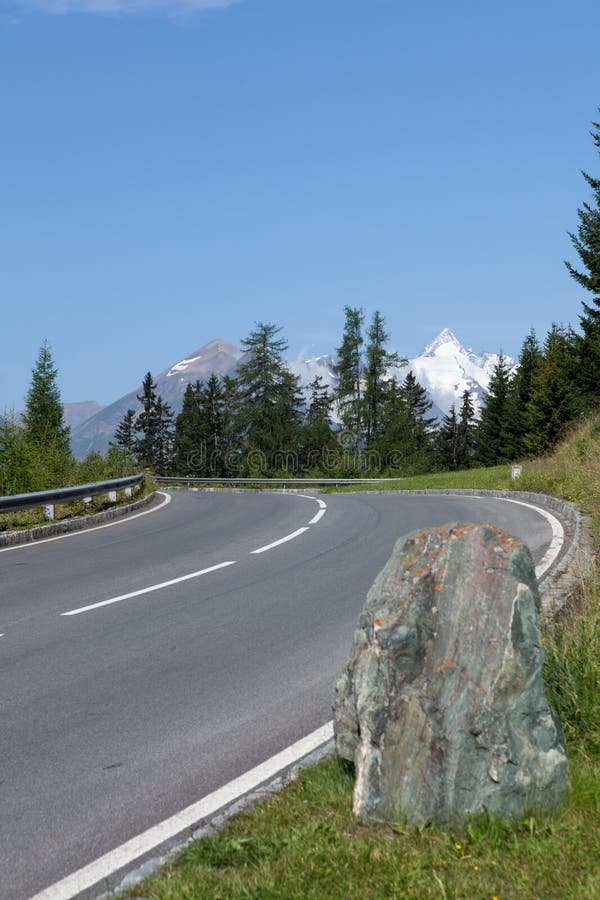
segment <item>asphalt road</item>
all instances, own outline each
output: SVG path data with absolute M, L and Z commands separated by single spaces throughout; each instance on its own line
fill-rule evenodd
M 549 523 L 533 510 L 507 502 L 457 497 L 362 493 L 323 496 L 328 509 L 308 530 L 259 554 L 253 552 L 305 527 L 319 512 L 318 500 L 291 494 L 172 491 L 172 502 L 153 513 L 61 539 L 0 552 L 0 898 L 27 898 L 263 761 L 330 719 L 334 682 L 348 654 L 356 620 L 366 593 L 399 536 L 418 528 L 455 521 L 488 521 L 524 538 L 539 561 L 552 538 Z M 63 614 L 134 593 L 129 598 L 67 616 Z M 235 564 L 184 580 L 176 580 L 227 562 Z M 168 580 L 176 583 L 151 592 L 137 593 Z

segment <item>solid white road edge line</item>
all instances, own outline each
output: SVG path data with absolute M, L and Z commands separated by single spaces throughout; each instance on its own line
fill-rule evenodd
M 309 526 L 317 523 L 324 515 L 326 511 L 325 509 L 320 509 L 315 515 L 309 522 Z
M 171 495 L 167 494 L 162 491 L 155 492 L 161 495 L 165 498 L 159 505 L 150 509 L 128 516 L 127 515 L 105 524 L 91 527 L 48 538 L 33 541 L 18 545 L 1 548 L 0 553 L 28 548 L 36 547 L 43 544 L 81 535 L 126 523 L 143 516 L 156 512 L 170 503 L 172 499 Z
M 260 554 L 282 544 L 292 540 L 309 530 L 309 526 L 305 526 L 286 536 L 258 549 L 251 551 L 251 554 Z
M 489 500 L 489 499 L 516 504 L 532 509 L 546 519 L 550 525 L 552 530 L 552 538 L 548 549 L 543 557 L 535 568 L 536 577 L 539 579 L 548 570 L 559 554 L 564 542 L 564 530 L 560 521 L 554 516 L 546 510 L 533 504 L 523 501 L 510 498 L 491 497 L 474 497 L 471 499 Z
M 62 616 L 73 616 L 116 603 L 125 600 L 146 594 L 189 580 L 199 577 L 204 575 L 236 564 L 236 561 L 228 561 L 213 566 L 142 589 L 72 610 L 59 614 Z
M 169 818 L 154 826 L 91 863 L 35 895 L 31 900 L 69 900 L 150 851 L 245 795 L 326 743 L 333 737 L 333 722 L 329 722 L 279 753 Z

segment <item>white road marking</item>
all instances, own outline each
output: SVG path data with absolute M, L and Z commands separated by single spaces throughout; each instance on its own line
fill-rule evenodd
M 172 496 L 161 491 L 156 491 L 165 498 L 159 505 L 150 509 L 128 516 L 127 515 L 105 524 L 79 530 L 48 538 L 40 539 L 4 548 L 0 548 L 0 553 L 28 548 L 36 547 L 43 544 L 81 535 L 126 523 L 138 518 L 158 511 L 171 502 Z
M 320 509 L 313 518 L 309 521 L 309 525 L 312 525 L 317 523 L 324 515 L 326 511 L 325 509 Z
M 320 508 L 321 509 L 325 510 L 327 507 L 326 503 L 322 500 L 318 498 L 309 495 L 299 494 L 297 496 L 307 499 L 313 500 L 313 501 L 318 503 Z
M 333 738 L 333 724 L 330 720 L 323 726 L 269 759 L 162 822 L 152 827 L 72 874 L 35 895 L 31 900 L 70 900 L 81 892 L 92 887 L 142 856 L 252 791 Z
M 534 510 L 547 520 L 551 527 L 552 531 L 552 538 L 547 551 L 535 568 L 536 577 L 539 579 L 550 567 L 557 557 L 561 550 L 564 542 L 564 530 L 562 524 L 556 517 L 546 510 L 533 504 L 523 501 L 510 498 L 489 497 L 483 496 L 481 497 L 473 497 L 469 499 L 487 500 L 507 502 L 523 506 Z
M 288 535 L 258 549 L 251 551 L 251 554 L 260 554 L 282 544 L 292 540 L 309 530 L 309 526 L 305 526 Z
M 235 561 L 228 561 L 213 566 L 142 589 L 69 611 L 60 614 L 63 616 L 73 616 L 116 603 L 125 600 L 146 594 L 186 581 L 197 578 L 201 576 L 236 564 Z

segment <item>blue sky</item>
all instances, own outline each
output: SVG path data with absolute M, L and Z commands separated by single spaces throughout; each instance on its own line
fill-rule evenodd
M 1 302 L 0 409 L 21 408 L 40 343 L 46 338 L 53 348 L 63 399 L 110 402 L 138 384 L 147 370 L 158 372 L 214 337 L 239 342 L 259 320 L 282 325 L 293 355 L 327 353 L 340 343 L 344 304 L 383 311 L 394 348 L 413 356 L 446 325 L 468 346 L 515 355 L 532 325 L 543 336 L 553 321 L 576 323 L 583 294 L 564 269 L 564 258 L 577 262 L 566 232 L 577 227 L 577 207 L 589 196 L 579 170 L 600 174 L 600 161 L 588 133 L 600 107 L 600 6 L 596 0 L 505 0 L 501 3 L 435 0 L 418 4 L 389 0 L 0 0 L 0 296 Z

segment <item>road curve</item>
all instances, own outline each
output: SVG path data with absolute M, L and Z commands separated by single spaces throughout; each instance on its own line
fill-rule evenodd
M 347 656 L 357 616 L 369 586 L 386 561 L 397 537 L 412 530 L 453 521 L 489 522 L 517 534 L 529 544 L 536 562 L 542 559 L 553 537 L 549 522 L 532 508 L 488 498 L 362 493 L 310 498 L 295 494 L 172 491 L 172 502 L 152 514 L 44 544 L 20 546 L 0 554 L 0 723 L 0 898 L 21 900 L 45 888 L 255 766 L 330 719 L 334 680 Z

